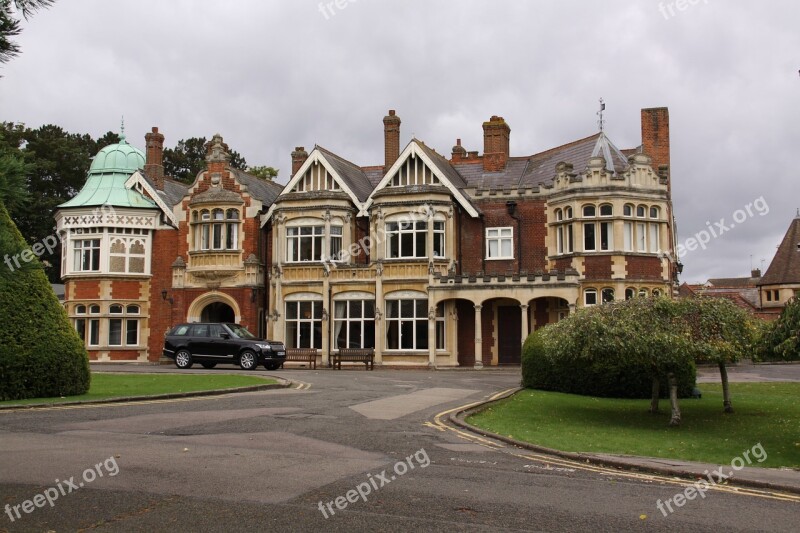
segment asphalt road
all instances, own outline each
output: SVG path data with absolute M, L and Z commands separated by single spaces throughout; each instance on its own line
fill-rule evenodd
M 740 495 L 724 489 L 710 491 L 663 515 L 655 505 L 683 492 L 686 482 L 582 467 L 480 439 L 470 438 L 436 421 L 437 413 L 484 399 L 518 384 L 518 370 L 450 371 L 281 370 L 272 374 L 308 384 L 300 388 L 146 403 L 0 412 L 0 521 L 0 531 L 437 531 L 798 531 L 800 503 L 759 495 Z M 172 371 L 172 367 L 101 367 L 126 371 Z

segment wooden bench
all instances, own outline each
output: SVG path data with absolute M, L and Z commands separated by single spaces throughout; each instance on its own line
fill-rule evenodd
M 317 361 L 317 349 L 301 348 L 299 349 L 287 349 L 285 362 L 303 362 L 308 364 L 310 369 L 316 369 Z
M 330 354 L 333 368 L 341 370 L 341 362 L 364 363 L 366 366 L 366 370 L 374 370 L 374 349 L 339 349 L 337 353 Z

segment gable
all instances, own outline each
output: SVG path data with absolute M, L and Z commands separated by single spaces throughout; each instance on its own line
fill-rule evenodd
M 125 186 L 130 189 L 136 190 L 141 194 L 145 194 L 154 201 L 159 208 L 173 227 L 178 227 L 178 223 L 170 206 L 165 203 L 156 190 L 144 177 L 138 170 L 132 174 L 125 183 Z
M 326 157 L 319 147 L 315 148 L 297 172 L 287 184 L 266 212 L 261 218 L 263 226 L 270 219 L 279 199 L 286 194 L 317 191 L 345 192 L 358 209 L 362 209 L 362 203 L 337 170 Z
M 415 139 L 408 145 L 377 186 L 364 206 L 364 213 L 374 202 L 374 197 L 375 192 L 392 187 L 403 187 L 443 185 L 471 217 L 478 217 L 479 213 L 454 181 L 457 174 L 453 167 L 442 169 L 436 161 L 433 154 L 428 154 L 424 146 Z M 452 172 L 454 175 L 452 180 L 449 174 Z M 446 161 L 442 164 L 450 165 Z
M 322 164 L 317 160 L 312 163 L 296 182 L 290 192 L 330 191 L 341 191 L 342 187 L 330 171 Z

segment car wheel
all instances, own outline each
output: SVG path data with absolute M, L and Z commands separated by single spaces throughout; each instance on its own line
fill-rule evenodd
M 241 353 L 239 360 L 240 367 L 244 370 L 254 370 L 257 366 L 257 358 L 255 353 L 249 350 L 247 350 Z
M 215 362 L 203 362 L 202 365 L 205 369 L 212 369 L 216 367 L 217 363 Z
M 264 362 L 264 367 L 268 370 L 273 371 L 278 369 L 281 365 L 281 363 L 277 362 L 266 362 L 265 364 Z
M 192 357 L 190 352 L 186 349 L 182 349 L 177 352 L 175 359 L 175 363 L 178 368 L 183 369 L 188 369 L 192 367 L 193 363 Z

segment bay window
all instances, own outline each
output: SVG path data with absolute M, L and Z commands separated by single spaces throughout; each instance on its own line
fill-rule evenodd
M 286 348 L 313 348 L 318 349 L 322 347 L 322 301 L 288 301 L 286 305 Z
M 386 224 L 387 246 L 387 258 L 427 258 L 427 236 L 428 226 L 426 221 L 405 221 L 403 222 L 389 222 Z
M 349 348 L 362 349 L 375 347 L 375 300 L 346 300 L 334 302 L 334 345 L 338 348 Z
M 399 299 L 386 301 L 386 350 L 428 350 L 428 315 L 426 299 Z

